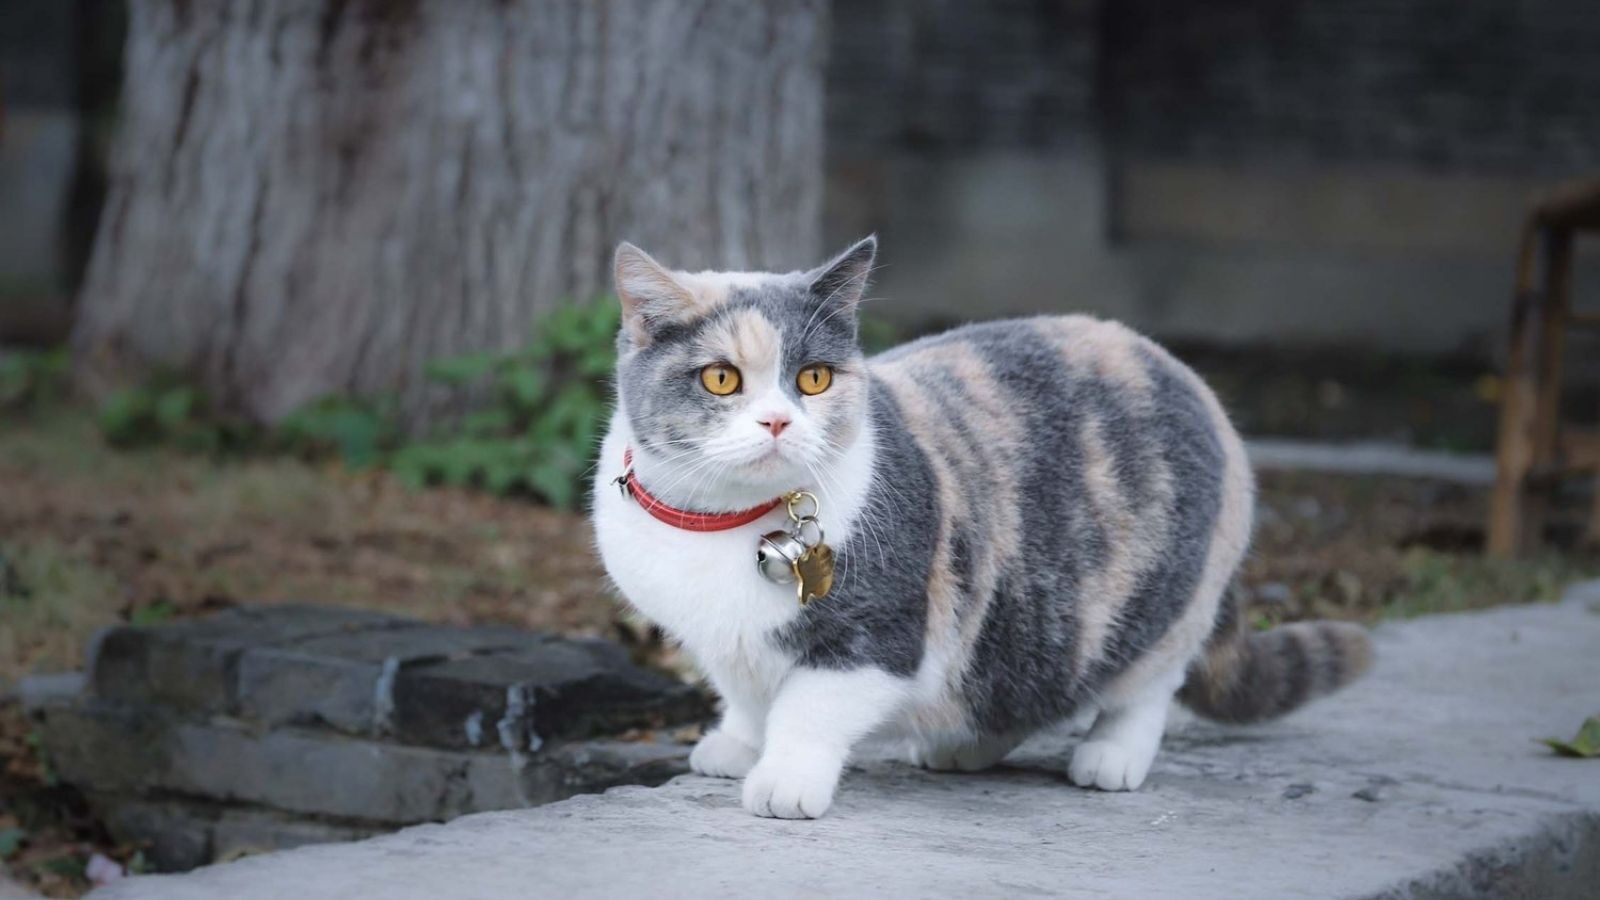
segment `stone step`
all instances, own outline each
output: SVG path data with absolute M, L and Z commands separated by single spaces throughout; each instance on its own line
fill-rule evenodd
M 290 813 L 361 821 L 390 827 L 449 819 L 465 813 L 536 805 L 620 784 L 660 783 L 684 770 L 685 747 L 666 741 L 586 741 L 551 745 L 534 754 L 451 750 L 406 745 L 286 727 L 262 731 L 246 723 L 219 719 L 203 723 L 177 718 L 160 709 L 89 699 L 74 704 L 42 710 L 44 742 L 56 772 L 67 783 L 109 796 L 170 795 L 258 805 Z
M 114 628 L 99 638 L 91 652 L 90 685 L 95 697 L 196 716 L 225 715 L 266 725 L 305 725 L 435 747 L 514 746 L 529 751 L 545 740 L 580 738 L 697 720 L 709 712 L 706 697 L 694 688 L 632 664 L 622 648 L 608 641 L 536 634 L 513 628 L 440 626 L 362 610 L 310 605 L 277 604 L 237 607 L 204 619 L 159 626 Z
M 1063 778 L 1071 736 L 1048 734 L 1022 747 L 1000 770 L 970 775 L 936 774 L 875 760 L 848 775 L 833 811 L 823 820 L 795 822 L 754 819 L 739 807 L 737 782 L 685 776 L 655 789 L 629 787 L 532 809 L 474 815 L 354 843 L 302 847 L 172 876 L 131 878 L 95 895 L 106 900 L 390 898 L 608 897 L 948 897 L 993 896 L 1262 898 L 1591 898 L 1600 884 L 1600 760 L 1558 758 L 1535 739 L 1571 735 L 1584 718 L 1600 710 L 1600 586 L 1562 603 L 1426 618 L 1378 629 L 1376 670 L 1359 684 L 1280 722 L 1245 729 L 1192 722 L 1175 730 L 1144 791 L 1111 795 L 1073 788 Z
M 438 626 L 361 610 L 287 604 L 238 607 L 204 619 L 156 626 L 114 628 L 94 641 L 88 678 L 45 676 L 28 679 L 19 691 L 40 721 L 46 751 L 61 779 L 85 792 L 117 839 L 150 846 L 150 857 L 165 870 L 191 867 L 242 848 L 275 849 L 315 840 L 349 838 L 476 812 L 538 805 L 623 784 L 658 784 L 686 770 L 687 746 L 668 737 L 675 726 L 700 722 L 711 712 L 708 698 L 696 688 L 633 664 L 622 647 L 604 640 L 535 634 L 515 629 Z

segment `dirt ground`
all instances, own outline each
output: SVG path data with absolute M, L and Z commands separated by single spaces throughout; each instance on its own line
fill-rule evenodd
M 0 682 L 32 669 L 73 667 L 85 637 L 95 628 L 120 620 L 156 621 L 199 613 L 243 601 L 299 600 L 377 608 L 445 623 L 493 622 L 594 634 L 609 633 L 615 612 L 591 552 L 589 530 L 580 516 L 469 491 L 449 489 L 411 490 L 385 475 L 281 458 L 218 461 L 161 450 L 126 452 L 105 449 L 87 416 L 57 413 L 21 428 L 0 429 L 0 591 L 9 608 L 0 629 Z M 6 580 L 21 590 L 4 591 Z
M 116 451 L 104 447 L 89 415 L 60 409 L 0 424 L 0 694 L 25 673 L 72 668 L 92 631 L 120 621 L 151 622 L 193 616 L 243 601 L 301 600 L 376 608 L 447 623 L 497 623 L 615 637 L 631 644 L 642 658 L 679 669 L 682 662 L 619 609 L 594 558 L 583 515 L 463 490 L 406 488 L 383 474 L 283 458 L 217 460 L 164 450 Z M 1417 479 L 1270 473 L 1262 477 L 1256 542 L 1240 579 L 1256 626 L 1314 616 L 1362 620 L 1553 598 L 1571 579 L 1600 573 L 1596 557 L 1556 552 L 1522 563 L 1490 563 L 1479 556 L 1487 493 L 1483 489 Z M 86 887 L 82 866 L 96 852 L 138 868 L 137 848 L 111 846 L 71 790 L 56 784 L 17 705 L 0 701 L 0 858 L 25 880 L 52 895 L 74 895 Z

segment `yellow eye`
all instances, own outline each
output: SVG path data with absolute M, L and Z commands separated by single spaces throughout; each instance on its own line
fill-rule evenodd
M 797 385 L 802 394 L 810 396 L 820 394 L 829 388 L 834 373 L 830 366 L 818 364 L 801 369 L 797 377 Z
M 700 377 L 702 384 L 708 392 L 718 396 L 727 396 L 738 390 L 741 382 L 741 377 L 738 369 L 730 365 L 720 364 L 708 365 L 701 370 Z

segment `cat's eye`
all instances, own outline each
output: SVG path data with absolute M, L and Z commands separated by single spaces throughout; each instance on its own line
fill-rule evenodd
M 739 389 L 741 382 L 740 370 L 730 365 L 724 364 L 713 364 L 705 367 L 701 370 L 700 377 L 701 382 L 705 389 L 714 395 L 721 396 L 731 395 Z
M 797 386 L 801 393 L 810 396 L 819 394 L 827 390 L 831 384 L 833 373 L 832 367 L 821 364 L 815 364 L 802 369 L 797 376 Z

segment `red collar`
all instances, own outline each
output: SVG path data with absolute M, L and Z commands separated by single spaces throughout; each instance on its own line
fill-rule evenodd
M 727 530 L 754 522 L 784 503 L 784 497 L 775 498 L 765 503 L 744 510 L 724 513 L 709 513 L 684 510 L 668 505 L 645 490 L 632 469 L 632 449 L 626 447 L 624 455 L 625 472 L 616 481 L 647 512 L 659 521 L 680 529 L 697 532 L 707 532 Z

